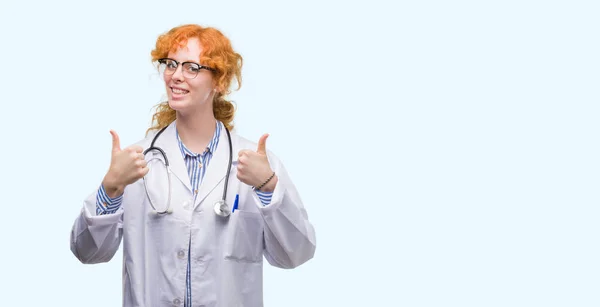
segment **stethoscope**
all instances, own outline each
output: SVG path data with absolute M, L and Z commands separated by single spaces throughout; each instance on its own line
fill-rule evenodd
M 164 164 L 168 174 L 168 184 L 169 188 L 167 204 L 167 209 L 163 211 L 158 211 L 155 207 L 148 192 L 147 184 L 144 175 L 143 180 L 146 194 L 151 205 L 155 213 L 159 214 L 172 213 L 171 204 L 171 171 L 167 157 L 164 151 L 159 147 L 153 145 L 158 137 L 168 126 L 162 128 L 153 139 L 151 145 L 143 152 L 144 156 L 150 151 L 154 150 L 159 152 L 164 160 Z M 214 205 L 214 211 L 218 216 L 225 217 L 229 216 L 231 214 L 231 210 L 226 203 L 226 197 L 229 177 L 232 164 L 232 145 L 230 133 L 228 129 L 224 127 L 227 134 L 229 146 L 229 160 L 223 193 L 221 199 L 216 201 Z M 156 159 L 163 161 L 159 158 L 153 158 L 147 161 L 149 162 Z

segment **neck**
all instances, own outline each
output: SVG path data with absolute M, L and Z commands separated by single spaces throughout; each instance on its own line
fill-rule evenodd
M 211 110 L 204 112 L 197 112 L 193 114 L 182 114 L 177 111 L 177 121 L 176 126 L 180 138 L 187 148 L 197 153 L 203 152 L 212 139 L 216 128 L 216 120 Z

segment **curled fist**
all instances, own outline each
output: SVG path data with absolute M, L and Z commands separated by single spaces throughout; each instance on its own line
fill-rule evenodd
M 120 149 L 120 141 L 116 132 L 112 130 L 110 132 L 112 136 L 112 146 L 111 161 L 109 169 L 103 181 L 104 187 L 109 197 L 113 198 L 122 194 L 126 186 L 144 177 L 148 172 L 147 162 L 145 160 L 143 153 L 143 148 L 139 146 L 131 146 L 124 149 Z
M 256 151 L 246 149 L 240 151 L 238 155 L 237 174 L 237 178 L 242 182 L 253 187 L 257 187 L 265 182 L 273 173 L 268 161 L 266 149 L 266 141 L 269 134 L 263 134 L 258 143 L 258 147 Z M 263 187 L 259 190 L 266 192 L 273 192 L 277 180 L 276 175 Z

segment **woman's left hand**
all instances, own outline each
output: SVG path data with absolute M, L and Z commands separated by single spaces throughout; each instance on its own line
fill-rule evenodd
M 253 187 L 257 187 L 265 182 L 273 173 L 267 157 L 266 146 L 266 140 L 269 135 L 267 134 L 263 134 L 258 143 L 258 147 L 256 151 L 246 149 L 240 151 L 238 155 L 237 174 L 237 178 L 242 182 Z M 277 182 L 277 176 L 275 175 L 267 184 L 260 189 L 260 191 L 267 192 L 272 192 L 274 189 Z

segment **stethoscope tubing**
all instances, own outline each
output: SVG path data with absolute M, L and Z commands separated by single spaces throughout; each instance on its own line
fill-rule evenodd
M 172 213 L 171 204 L 171 171 L 168 159 L 164 151 L 160 147 L 154 146 L 156 140 L 160 135 L 168 126 L 161 129 L 153 139 L 149 148 L 148 148 L 143 152 L 144 156 L 149 152 L 153 150 L 159 151 L 165 162 L 164 164 L 168 175 L 168 191 L 167 209 L 163 211 L 158 211 L 155 207 L 150 197 L 144 175 L 143 179 L 145 191 L 151 206 L 156 214 Z M 229 216 L 231 212 L 228 205 L 226 204 L 226 200 L 229 178 L 231 170 L 233 157 L 232 142 L 230 133 L 228 129 L 224 127 L 228 137 L 229 153 L 229 161 L 225 181 L 223 193 L 221 199 L 215 203 L 214 210 L 217 215 L 225 217 Z M 150 159 L 149 162 L 155 159 Z

